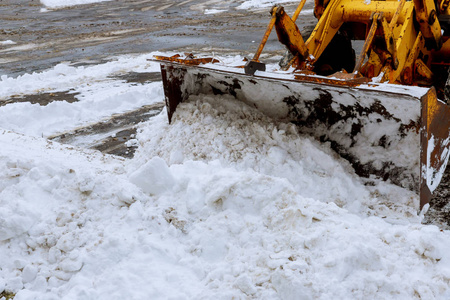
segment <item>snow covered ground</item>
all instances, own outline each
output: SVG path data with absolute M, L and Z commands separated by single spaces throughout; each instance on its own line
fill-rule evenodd
M 248 0 L 244 1 L 239 1 L 243 3 L 241 4 L 236 8 L 240 9 L 259 8 L 270 7 L 276 4 L 295 3 L 299 3 L 299 1 L 285 0 L 275 0 L 277 1 L 271 0 Z
M 80 5 L 94 3 L 102 2 L 107 1 L 112 1 L 110 0 L 40 0 L 40 2 L 44 5 L 49 8 L 56 8 L 67 7 L 76 5 Z
M 223 1 L 207 1 L 209 5 L 219 5 L 220 9 L 211 8 L 206 10 L 206 13 L 212 14 L 215 13 L 219 13 L 227 10 L 222 8 L 225 6 L 228 6 L 234 3 L 240 4 L 236 8 L 241 9 L 262 8 L 269 7 L 275 4 L 293 3 L 297 3 L 299 1 L 285 0 L 276 0 L 278 1 L 270 0 L 237 0 L 233 1 L 227 1 L 224 4 Z M 112 0 L 73 0 L 69 1 L 65 0 L 39 0 L 43 5 L 49 8 L 58 8 L 94 3 L 99 2 L 110 1 Z
M 274 122 L 253 109 L 231 99 L 201 96 L 179 106 L 172 125 L 168 125 L 165 113 L 141 124 L 135 141 L 139 146 L 134 158 L 129 160 L 45 140 L 46 136 L 72 129 L 139 106 L 164 100 L 161 83 L 138 85 L 115 79 L 115 75 L 130 72 L 154 72 L 159 65 L 146 61 L 152 54 L 120 57 L 108 63 L 81 67 L 60 64 L 47 71 L 13 78 L 3 75 L 0 80 L 0 102 L 14 95 L 40 92 L 77 91 L 78 103 L 54 102 L 47 105 L 16 103 L 0 106 L 0 258 L 0 290 L 16 293 L 15 299 L 349 299 L 450 299 L 450 232 L 420 224 L 422 216 L 417 216 L 418 199 L 415 194 L 384 182 L 367 187 L 344 160 L 339 158 L 328 146 L 299 134 L 293 125 Z M 242 57 L 221 58 L 225 61 L 240 60 Z
M 27 74 L 14 78 L 4 75 L 0 77 L 0 100 L 6 100 L 13 96 L 19 97 L 27 94 L 64 92 L 70 90 L 69 93 L 76 94 L 77 102 L 71 103 L 64 101 L 55 101 L 45 106 L 23 102 L 12 103 L 0 108 L 0 127 L 5 128 L 29 135 L 46 137 L 98 121 L 115 113 L 119 113 L 163 100 L 163 93 L 161 83 L 152 83 L 148 85 L 138 85 L 127 83 L 123 80 L 113 78 L 131 71 L 138 72 L 159 72 L 159 65 L 148 63 L 147 58 L 153 58 L 152 53 L 135 57 L 122 57 L 107 63 L 99 65 L 75 67 L 67 63 L 61 63 L 49 70 L 39 73 Z

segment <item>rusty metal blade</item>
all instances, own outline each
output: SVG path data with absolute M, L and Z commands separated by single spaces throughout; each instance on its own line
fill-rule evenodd
M 450 123 L 450 109 L 447 104 L 437 99 L 435 91 L 433 87 L 427 94 L 422 97 L 421 101 L 422 105 L 421 120 L 421 185 L 420 189 L 421 193 L 420 202 L 421 207 L 428 203 L 431 197 L 432 192 L 436 189 L 440 182 L 448 162 L 450 141 L 449 133 Z
M 231 95 L 275 119 L 297 124 L 300 131 L 313 136 L 320 141 L 329 142 L 332 148 L 351 163 L 358 175 L 365 177 L 377 177 L 417 192 L 420 196 L 421 207 L 430 201 L 431 193 L 439 183 L 448 161 L 449 151 L 449 131 L 450 109 L 446 104 L 438 100 L 434 89 L 370 83 L 364 83 L 360 80 L 344 80 L 302 75 L 282 75 L 265 72 L 258 72 L 253 76 L 246 75 L 242 69 L 219 66 L 193 66 L 171 61 L 160 61 L 168 115 L 170 122 L 178 104 L 188 99 L 190 95 L 209 94 L 219 95 L 224 94 Z

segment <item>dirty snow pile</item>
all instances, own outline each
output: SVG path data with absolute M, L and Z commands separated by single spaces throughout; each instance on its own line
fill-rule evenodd
M 420 225 L 421 217 L 416 215 L 418 198 L 408 191 L 381 181 L 367 187 L 353 172 L 348 163 L 336 156 L 327 145 L 298 134 L 293 125 L 275 122 L 239 102 L 218 97 L 198 96 L 179 106 L 172 125 L 168 125 L 165 112 L 141 125 L 136 138 L 139 147 L 134 158 L 129 160 L 51 142 L 33 134 L 32 122 L 17 127 L 24 135 L 0 128 L 0 256 L 4 258 L 0 267 L 0 289 L 14 293 L 16 299 L 268 299 L 450 299 L 450 233 L 433 226 Z M 80 69 L 71 69 L 66 75 L 75 86 L 82 85 L 87 75 Z M 29 74 L 29 83 L 44 77 L 58 86 L 59 75 L 51 70 L 46 73 Z M 4 77 L 5 86 L 13 92 L 15 79 Z M 94 101 L 98 94 L 84 93 L 84 104 Z M 149 88 L 146 92 L 162 101 L 160 90 Z M 107 73 L 111 64 L 96 65 Z M 138 71 L 155 70 L 152 63 Z M 123 69 L 134 64 L 130 57 Z M 20 91 L 24 86 L 17 81 L 16 89 Z M 30 108 L 24 104 L 24 118 Z

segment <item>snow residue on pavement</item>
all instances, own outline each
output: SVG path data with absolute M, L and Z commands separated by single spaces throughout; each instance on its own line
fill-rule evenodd
M 71 103 L 64 101 L 54 101 L 45 106 L 23 102 L 8 104 L 0 107 L 0 127 L 33 136 L 42 136 L 46 137 L 94 122 L 117 113 L 121 113 L 163 100 L 163 94 L 162 87 L 160 82 L 143 85 L 128 83 L 115 77 L 131 72 L 159 72 L 159 65 L 146 61 L 153 55 L 142 55 L 137 57 L 124 56 L 107 63 L 91 66 L 74 67 L 67 63 L 61 63 L 49 70 L 39 73 L 27 74 L 14 78 L 4 75 L 0 77 L 0 103 L 14 97 L 31 94 L 63 92 L 76 93 L 77 102 Z
M 225 12 L 228 10 L 218 9 L 205 9 L 204 12 L 206 14 L 216 14 L 220 13 Z
M 40 0 L 41 3 L 47 7 L 52 8 L 68 7 L 71 6 L 87 4 L 100 2 L 109 1 L 111 0 L 69 0 L 71 1 L 65 0 Z
M 291 3 L 298 3 L 298 1 L 286 0 L 276 0 L 278 1 L 270 0 L 246 0 L 248 1 L 243 1 L 238 7 L 237 5 L 237 9 L 241 9 L 258 8 L 270 7 L 276 4 Z
M 13 45 L 17 43 L 11 40 L 6 40 L 4 41 L 0 41 L 0 45 Z
M 196 4 L 195 7 L 201 7 L 205 14 L 215 14 L 224 12 L 229 11 L 230 7 L 235 7 L 236 9 L 247 10 L 257 10 L 269 8 L 274 5 L 298 5 L 299 1 L 285 0 L 245 0 L 221 1 L 216 0 L 212 1 L 207 1 L 200 3 Z M 304 9 L 301 14 L 312 14 L 312 10 L 308 10 Z M 312 0 L 307 0 L 310 5 L 314 5 Z
M 450 233 L 433 226 L 420 225 L 421 217 L 416 215 L 417 197 L 407 190 L 379 181 L 368 187 L 356 176 L 346 161 L 336 156 L 329 146 L 299 134 L 294 126 L 273 121 L 252 108 L 230 98 L 197 96 L 177 108 L 172 124 L 168 126 L 166 112 L 142 124 L 137 135 L 139 147 L 134 158 L 127 160 L 0 129 L 0 257 L 7 257 L 0 269 L 0 289 L 16 293 L 15 300 L 32 299 L 351 299 L 448 299 L 450 295 Z M 88 75 L 74 67 L 73 83 Z M 161 97 L 159 89 L 147 91 L 155 97 Z M 87 102 L 100 95 L 85 93 Z M 108 73 L 109 64 L 96 66 Z M 49 70 L 49 81 L 59 78 Z M 23 132 L 32 132 L 30 122 Z M 150 70 L 158 66 L 146 65 Z

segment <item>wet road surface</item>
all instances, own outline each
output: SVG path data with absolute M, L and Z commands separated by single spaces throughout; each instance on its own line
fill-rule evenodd
M 222 1 L 191 0 L 187 1 L 157 1 L 153 0 L 127 1 L 110 1 L 53 10 L 41 13 L 43 7 L 38 0 L 27 1 L 19 0 L 0 0 L 0 40 L 12 40 L 18 44 L 12 45 L 0 45 L 0 73 L 12 76 L 43 70 L 63 61 L 79 62 L 89 64 L 99 63 L 111 56 L 132 53 L 146 53 L 158 50 L 176 50 L 191 51 L 208 50 L 233 51 L 250 54 L 255 51 L 267 25 L 270 17 L 267 9 L 256 11 L 237 10 L 235 5 L 222 4 Z M 266 47 L 267 51 L 278 51 L 282 49 L 274 34 Z M 216 14 L 205 14 L 204 11 L 213 8 L 225 8 L 227 12 Z M 312 16 L 305 16 L 303 23 L 310 24 L 315 21 Z M 286 11 L 294 11 L 296 6 L 286 6 Z

